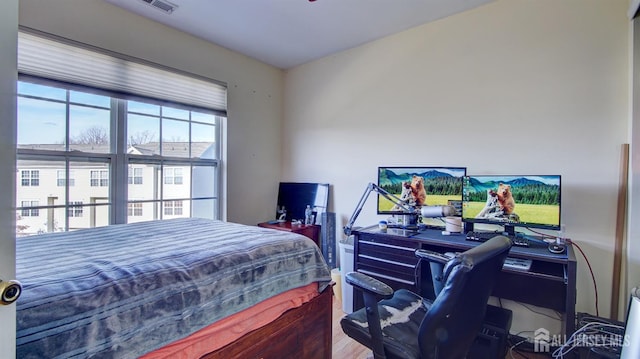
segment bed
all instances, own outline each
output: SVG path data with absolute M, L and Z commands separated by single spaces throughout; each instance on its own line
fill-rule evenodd
M 217 358 L 274 357 L 331 358 L 331 307 L 330 272 L 317 246 L 309 238 L 293 233 L 206 219 L 184 218 L 104 227 L 18 238 L 16 245 L 16 273 L 23 286 L 23 293 L 17 304 L 17 358 Z

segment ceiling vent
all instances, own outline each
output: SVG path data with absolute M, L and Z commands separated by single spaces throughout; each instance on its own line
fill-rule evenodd
M 152 6 L 157 9 L 169 14 L 171 14 L 177 7 L 177 5 L 171 3 L 165 0 L 141 0 L 144 2 Z

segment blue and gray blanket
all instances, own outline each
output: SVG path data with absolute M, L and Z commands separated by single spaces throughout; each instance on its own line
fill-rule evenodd
M 332 278 L 317 246 L 309 239 L 297 234 L 219 221 L 191 218 L 184 218 L 104 227 L 18 238 L 16 243 L 17 279 L 23 283 L 23 293 L 17 304 L 17 358 L 134 358 L 188 335 L 210 324 L 282 292 L 315 282 L 319 282 L 319 290 L 323 290 Z

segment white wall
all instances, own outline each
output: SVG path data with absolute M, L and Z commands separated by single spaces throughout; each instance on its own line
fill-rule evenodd
M 331 209 L 338 214 L 338 228 L 345 224 L 368 182 L 375 181 L 379 165 L 444 165 L 467 166 L 469 174 L 562 174 L 562 220 L 566 225 L 567 235 L 577 242 L 589 258 L 597 279 L 600 315 L 609 315 L 617 191 L 619 178 L 621 145 L 628 141 L 628 38 L 629 22 L 626 16 L 628 0 L 572 0 L 500 0 L 469 11 L 291 69 L 285 74 L 284 179 L 332 183 Z M 588 269 L 583 259 L 579 257 L 577 310 L 595 313 L 595 295 Z M 368 225 L 376 222 L 375 199 L 370 199 L 355 225 Z M 534 330 L 541 326 L 556 328 L 546 317 L 526 319 L 527 327 L 520 330 Z
M 254 224 L 273 218 L 281 167 L 281 151 L 282 99 L 283 71 L 128 12 L 108 3 L 98 0 L 58 0 L 54 1 L 22 0 L 19 5 L 19 25 L 28 27 L 127 55 L 132 56 L 228 83 L 228 114 L 226 148 L 223 152 L 229 164 L 227 182 L 227 220 L 247 224 Z
M 2 11 L 0 11 L 0 149 L 0 188 L 3 188 L 0 192 L 0 279 L 6 280 L 15 279 L 15 155 L 16 127 L 15 123 L 16 113 L 16 82 L 17 78 L 16 51 L 18 12 L 18 0 L 3 1 Z M 15 358 L 15 342 L 16 338 L 15 325 L 15 304 L 7 306 L 0 306 L 0 356 L 8 358 Z

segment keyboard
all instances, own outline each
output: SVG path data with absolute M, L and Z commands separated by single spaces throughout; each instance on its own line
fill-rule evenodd
M 509 238 L 512 242 L 514 246 L 525 247 L 529 247 L 530 245 L 529 240 L 525 238 L 519 236 L 515 236 L 505 235 L 499 232 L 479 232 L 471 231 L 466 233 L 466 240 L 480 242 L 484 242 L 492 238 L 497 235 L 503 235 Z

